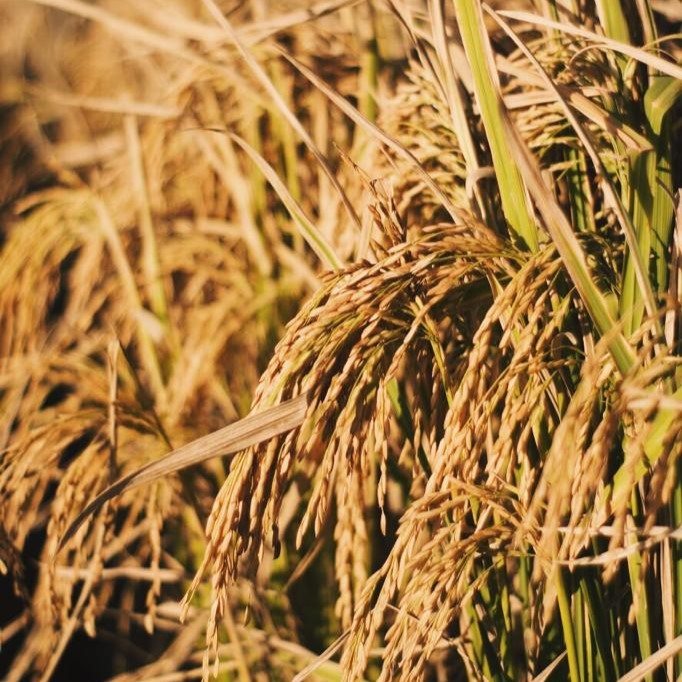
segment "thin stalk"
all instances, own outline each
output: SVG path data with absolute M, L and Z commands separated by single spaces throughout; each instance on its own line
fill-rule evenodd
M 134 116 L 130 115 L 125 117 L 125 131 L 131 165 L 132 177 L 132 182 L 137 198 L 140 230 L 142 241 L 142 265 L 149 294 L 149 300 L 151 309 L 164 326 L 168 327 L 168 308 L 161 271 L 159 256 L 148 194 L 144 167 L 144 163 L 137 122 Z
M 646 579 L 642 574 L 642 561 L 641 554 L 637 551 L 628 556 L 627 561 L 634 608 L 637 633 L 641 657 L 641 661 L 651 657 L 652 652 L 651 635 L 649 617 L 649 608 Z M 628 535 L 630 542 L 637 542 L 636 534 L 632 533 Z M 653 682 L 653 676 L 647 675 L 646 682 Z M 633 499 L 632 508 L 638 507 L 637 500 Z M 629 517 L 627 522 L 634 525 Z M 632 498 L 637 498 L 634 490 Z
M 263 155 L 263 142 L 261 134 L 261 121 L 263 114 L 263 110 L 257 103 L 248 100 L 244 103 L 245 111 L 241 120 L 242 136 L 256 152 Z M 248 176 L 254 220 L 262 219 L 267 210 L 267 184 L 263 175 L 255 165 L 249 165 Z
M 586 641 L 585 646 L 587 665 L 586 676 L 587 682 L 595 682 L 597 679 L 597 672 L 595 664 L 596 661 L 592 647 L 593 645 L 593 639 L 591 631 L 588 628 L 586 635 Z
M 129 301 L 131 309 L 136 313 L 136 336 L 140 354 L 146 377 L 157 407 L 163 408 L 165 401 L 165 386 L 155 345 L 143 318 L 144 311 L 132 268 L 130 264 L 118 231 L 103 200 L 96 198 L 93 202 L 100 228 L 108 244 L 114 266 L 117 270 L 122 288 Z
M 584 598 L 597 650 L 596 653 L 604 674 L 605 682 L 614 682 L 618 677 L 618 672 L 614 664 L 613 645 L 613 633 L 606 617 L 601 593 L 602 585 L 592 576 L 583 576 L 580 581 L 580 588 Z
M 512 637 L 512 620 L 510 598 L 510 594 L 507 571 L 503 561 L 494 573 L 497 582 L 498 590 L 499 609 L 502 614 L 502 620 L 499 624 L 500 636 L 500 652 L 505 671 L 512 679 L 516 678 L 514 667 L 515 662 L 511 645 Z
M 651 226 L 649 217 L 652 211 L 653 199 L 649 183 L 650 168 L 655 168 L 655 156 L 649 152 L 644 152 L 630 162 L 628 185 L 630 192 L 630 203 L 629 212 L 632 217 L 633 226 L 636 236 L 639 255 L 635 257 L 630 249 L 626 255 L 622 289 L 620 301 L 620 316 L 623 322 L 624 333 L 630 337 L 641 325 L 644 315 L 644 302 L 637 284 L 634 257 L 641 259 L 641 263 L 648 263 L 651 249 Z
M 587 176 L 586 160 L 582 150 L 571 147 L 566 152 L 566 157 L 570 165 L 566 175 L 572 222 L 575 226 L 577 232 L 595 232 L 593 200 Z
M 343 268 L 343 262 L 335 252 L 332 245 L 328 243 L 324 236 L 315 226 L 305 213 L 301 206 L 295 200 L 279 177 L 266 160 L 241 138 L 233 134 L 229 136 L 246 152 L 267 179 L 289 212 L 305 240 L 326 266 L 333 270 L 337 270 Z
M 555 581 L 557 592 L 557 596 L 567 655 L 570 677 L 571 682 L 581 682 L 579 659 L 574 628 L 572 619 L 570 602 L 566 588 L 564 572 L 561 568 L 556 568 Z
M 586 639 L 589 639 L 589 630 L 586 626 L 584 615 L 584 606 L 582 594 L 578 589 L 573 596 L 572 603 L 572 618 L 575 628 L 575 636 L 580 675 L 581 679 L 587 680 L 586 651 Z
M 476 658 L 482 669 L 486 679 L 491 680 L 504 680 L 508 679 L 501 666 L 500 655 L 494 648 L 484 628 L 480 618 L 476 611 L 475 604 L 477 604 L 485 613 L 486 605 L 480 592 L 476 592 L 473 597 L 472 603 L 469 608 L 470 621 L 472 632 L 472 637 Z
M 673 573 L 675 598 L 674 619 L 674 634 L 675 638 L 679 637 L 682 633 L 682 542 L 676 541 L 672 543 Z M 677 477 L 678 483 L 675 487 L 672 500 L 671 507 L 674 528 L 682 526 L 682 482 L 682 463 L 677 463 Z M 676 676 L 682 675 L 682 653 L 678 653 L 675 659 L 676 668 L 675 672 Z
M 651 248 L 654 261 L 654 278 L 658 292 L 663 294 L 667 291 L 670 265 L 668 254 L 673 228 L 674 202 L 673 198 L 674 191 L 672 175 L 670 117 L 668 113 L 682 94 L 682 81 L 653 73 L 650 77 L 650 83 L 644 97 L 644 108 L 648 123 L 656 140 L 653 153 L 656 160 L 648 166 L 647 182 L 653 196 L 653 204 L 650 216 L 652 232 L 652 243 Z
M 281 147 L 284 167 L 284 173 L 289 191 L 296 202 L 301 200 L 301 189 L 298 174 L 298 161 L 296 147 L 296 141 L 291 128 L 277 109 L 273 107 L 269 113 L 276 139 L 278 139 Z M 269 71 L 273 84 L 278 90 L 287 94 L 281 95 L 288 106 L 293 107 L 290 94 L 290 88 L 286 88 L 284 75 L 279 61 L 273 60 L 269 65 Z

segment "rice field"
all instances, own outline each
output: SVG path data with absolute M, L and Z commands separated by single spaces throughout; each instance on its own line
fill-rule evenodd
M 682 677 L 682 230 L 681 176 L 682 11 L 672 0 L 308 0 L 146 0 L 3 0 L 0 6 L 0 678 L 6 682 L 66 680 L 176 682 L 195 679 L 244 682 L 443 682 L 447 680 L 668 681 Z

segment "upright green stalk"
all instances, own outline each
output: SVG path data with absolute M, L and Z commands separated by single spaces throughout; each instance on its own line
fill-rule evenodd
M 643 262 L 648 264 L 651 247 L 651 226 L 649 218 L 652 211 L 653 200 L 648 179 L 651 168 L 655 166 L 655 158 L 652 153 L 644 152 L 630 162 L 627 191 L 630 195 L 629 210 L 636 233 L 640 255 Z M 644 315 L 644 303 L 640 290 L 637 285 L 632 253 L 628 252 L 626 256 L 625 267 L 620 305 L 620 314 L 626 335 L 630 336 L 641 325 Z
M 673 587 L 675 595 L 674 614 L 674 637 L 682 636 L 682 543 L 678 541 L 672 543 L 673 578 L 674 582 Z M 677 468 L 677 474 L 678 482 L 673 493 L 672 510 L 673 526 L 679 528 L 682 524 L 682 464 L 678 463 Z M 679 677 L 682 673 L 682 652 L 676 656 L 675 662 L 676 666 L 675 675 Z
M 513 232 L 531 252 L 537 252 L 539 245 L 538 232 L 526 198 L 527 194 L 520 172 L 514 161 L 514 155 L 507 142 L 504 126 L 498 104 L 499 85 L 487 35 L 485 29 L 479 0 L 455 0 L 453 3 L 464 47 L 472 73 L 476 100 L 485 130 L 499 187 L 503 213 Z
M 642 661 L 652 655 L 650 613 L 646 582 L 642 575 L 642 561 L 640 552 L 635 552 L 628 556 L 627 562 L 633 601 L 638 639 Z M 632 543 L 636 542 L 636 537 L 633 532 L 629 538 Z M 645 679 L 649 682 L 653 682 L 653 678 L 650 673 Z
M 570 165 L 566 175 L 572 222 L 575 226 L 577 232 L 594 232 L 595 228 L 593 207 L 592 203 L 593 199 L 588 180 L 585 155 L 580 148 L 568 148 L 566 152 L 566 158 Z
M 594 635 L 597 652 L 597 656 L 603 671 L 605 682 L 614 682 L 618 677 L 618 672 L 615 666 L 613 651 L 613 633 L 605 613 L 601 590 L 601 584 L 592 576 L 583 576 L 580 581 L 580 587 L 587 609 L 592 631 Z
M 630 33 L 626 17 L 622 7 L 618 0 L 596 0 L 595 3 L 601 26 L 603 27 L 607 36 L 626 44 L 630 44 Z
M 560 568 L 556 568 L 555 581 L 557 592 L 557 596 L 565 643 L 569 668 L 571 682 L 580 682 L 581 680 L 579 660 L 575 634 L 572 618 L 570 601 L 566 587 L 564 571 Z
M 574 624 L 574 628 L 578 658 L 580 678 L 584 680 L 590 679 L 587 676 L 587 663 L 586 658 L 587 654 L 586 647 L 586 642 L 589 638 L 589 630 L 586 626 L 584 615 L 585 612 L 582 593 L 578 589 L 573 596 L 572 605 L 572 620 Z

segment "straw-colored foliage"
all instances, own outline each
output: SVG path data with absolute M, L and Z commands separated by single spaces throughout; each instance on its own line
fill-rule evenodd
M 0 298 L 0 563 L 11 607 L 0 617 L 4 679 L 50 680 L 77 650 L 76 632 L 112 642 L 111 665 L 97 674 L 118 680 L 289 679 L 301 671 L 318 680 L 544 679 L 599 680 L 673 678 L 681 673 L 682 587 L 680 452 L 680 258 L 682 219 L 673 149 L 679 142 L 680 47 L 670 35 L 675 17 L 661 2 L 484 4 L 477 0 L 287 3 L 165 2 L 35 0 L 1 5 L 3 43 Z M 226 424 L 305 394 L 307 408 L 297 427 L 243 450 L 125 492 L 99 506 L 59 552 L 59 543 L 80 511 L 113 481 Z

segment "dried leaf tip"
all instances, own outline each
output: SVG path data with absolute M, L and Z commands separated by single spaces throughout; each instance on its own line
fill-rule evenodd
M 308 407 L 308 393 L 302 394 L 273 407 L 251 414 L 240 420 L 178 448 L 160 459 L 150 463 L 123 477 L 99 494 L 93 501 L 88 504 L 67 529 L 58 546 L 57 554 L 75 534 L 83 523 L 109 500 L 136 487 L 155 481 L 163 477 L 217 456 L 231 455 L 294 429 L 303 423 Z

